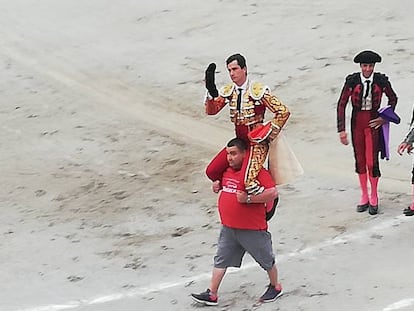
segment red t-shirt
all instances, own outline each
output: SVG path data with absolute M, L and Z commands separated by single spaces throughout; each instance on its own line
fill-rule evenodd
M 236 194 L 237 190 L 245 191 L 243 170 L 235 171 L 231 168 L 229 168 L 223 173 L 222 184 L 222 190 L 218 199 L 218 208 L 222 224 L 230 228 L 256 230 L 267 230 L 267 222 L 265 218 L 266 212 L 265 203 L 253 203 L 247 204 L 238 202 Z M 257 178 L 261 185 L 265 187 L 265 189 L 275 187 L 275 184 L 270 174 L 266 169 L 262 169 Z

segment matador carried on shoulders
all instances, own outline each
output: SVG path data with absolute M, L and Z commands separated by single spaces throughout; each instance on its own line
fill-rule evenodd
M 249 80 L 247 72 L 246 59 L 240 54 L 233 54 L 226 61 L 228 72 L 233 83 L 226 85 L 218 90 L 215 84 L 215 73 L 216 65 L 213 63 L 208 66 L 205 75 L 205 79 L 207 91 L 205 103 L 205 107 L 207 115 L 216 115 L 224 106 L 229 105 L 231 122 L 234 122 L 236 136 L 245 140 L 250 144 L 250 151 L 243 164 L 245 189 L 247 193 L 253 195 L 261 193 L 264 189 L 257 180 L 257 176 L 265 161 L 269 150 L 269 142 L 276 138 L 282 128 L 285 124 L 289 117 L 290 113 L 287 107 L 275 96 L 271 94 L 269 87 L 259 82 Z M 213 181 L 220 180 L 222 174 L 228 166 L 226 148 L 224 148 L 216 156 L 207 167 L 206 172 L 207 176 Z M 267 107 L 274 115 L 271 121 L 264 124 L 265 112 Z

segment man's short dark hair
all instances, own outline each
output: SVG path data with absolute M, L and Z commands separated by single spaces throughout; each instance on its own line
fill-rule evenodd
M 246 151 L 248 149 L 248 145 L 246 141 L 237 137 L 232 139 L 227 143 L 227 147 L 231 147 L 236 146 L 239 150 L 244 151 Z
M 232 62 L 236 60 L 238 64 L 242 69 L 246 67 L 246 59 L 242 55 L 237 53 L 237 54 L 232 55 L 228 57 L 226 61 L 226 65 L 228 65 Z

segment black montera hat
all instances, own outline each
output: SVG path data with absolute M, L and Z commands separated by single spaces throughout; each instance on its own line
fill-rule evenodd
M 369 64 L 376 63 L 380 63 L 382 59 L 381 60 L 381 56 L 378 53 L 368 50 L 358 53 L 354 58 L 354 62 L 357 63 Z

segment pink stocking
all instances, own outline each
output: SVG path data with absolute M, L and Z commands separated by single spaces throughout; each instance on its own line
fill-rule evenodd
M 375 177 L 369 176 L 369 178 L 371 186 L 371 191 L 370 204 L 374 206 L 377 206 L 378 204 L 378 195 L 377 191 L 378 185 L 379 177 Z
M 358 174 L 360 186 L 361 192 L 361 198 L 360 203 L 361 205 L 366 204 L 367 204 L 369 200 L 368 196 L 367 181 L 367 177 L 368 177 L 367 173 L 363 173 L 365 174 Z

